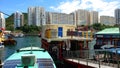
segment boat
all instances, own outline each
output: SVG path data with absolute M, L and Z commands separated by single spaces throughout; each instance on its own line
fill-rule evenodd
M 21 38 L 25 36 L 24 35 L 23 33 L 15 33 L 17 34 L 13 34 L 13 37 L 17 38 Z
M 24 35 L 25 34 L 21 33 L 20 32 L 19 37 L 24 37 Z
M 0 48 L 4 48 L 3 42 L 3 38 L 0 38 Z
M 12 38 L 14 37 L 10 36 L 6 36 L 8 37 L 3 41 L 2 41 L 5 46 L 12 45 L 16 45 L 17 43 L 17 41 Z
M 3 68 L 56 68 L 56 67 L 53 60 L 49 54 L 45 49 L 37 47 L 24 47 L 26 48 L 22 48 L 18 50 L 17 49 L 15 53 L 14 53 L 4 61 Z
M 16 39 L 15 41 L 12 36 L 10 34 L 6 34 L 2 31 L 0 31 L 0 48 L 2 45 L 2 48 L 4 44 L 5 46 L 8 45 L 16 45 L 17 41 L 16 43 Z
M 5 40 L 5 36 L 2 31 L 1 33 L 0 31 L 0 48 L 3 48 L 4 47 L 3 42 Z
M 41 31 L 38 35 L 38 37 L 41 37 Z
M 41 37 L 42 48 L 46 49 L 50 54 L 53 58 L 53 59 L 56 63 L 56 66 L 59 68 L 94 68 L 94 67 L 83 64 L 68 60 L 69 59 L 71 59 L 71 57 L 76 58 L 80 57 L 79 58 L 84 56 L 84 58 L 87 57 L 82 54 L 83 49 L 84 50 L 88 50 L 88 42 L 92 40 L 93 39 L 92 36 L 92 32 L 90 35 L 89 31 L 82 31 L 77 33 L 75 30 L 75 26 L 73 25 L 67 25 L 59 24 L 61 25 L 53 24 L 47 24 L 49 25 L 45 25 L 41 28 L 43 28 L 42 32 Z M 78 51 L 78 53 L 77 53 L 73 53 L 74 55 L 73 57 L 71 53 L 72 52 L 76 52 Z M 76 57 L 75 56 L 75 54 L 78 56 Z
M 0 42 L 0 49 L 3 48 L 4 48 L 3 42 Z

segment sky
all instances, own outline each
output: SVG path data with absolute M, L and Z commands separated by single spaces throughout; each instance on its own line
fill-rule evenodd
M 17 11 L 22 12 L 26 12 L 27 14 L 27 11 L 28 7 L 35 6 L 37 6 L 44 7 L 46 11 L 55 12 L 67 13 L 68 14 L 75 11 L 79 9 L 83 9 L 91 11 L 97 11 L 99 12 L 99 16 L 104 15 L 110 16 L 114 16 L 114 11 L 116 8 L 120 8 L 120 1 L 118 0 L 0 0 L 0 11 L 4 12 L 5 13 L 10 15 L 15 12 Z

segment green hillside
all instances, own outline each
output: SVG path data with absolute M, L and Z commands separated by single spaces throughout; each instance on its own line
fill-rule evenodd
M 7 18 L 6 19 L 6 30 L 11 30 L 12 31 L 14 27 L 13 28 L 14 24 L 14 15 L 13 14 Z
M 10 30 L 13 31 L 14 29 L 14 14 L 10 14 L 12 15 L 7 18 L 6 19 L 6 30 Z M 27 13 L 23 13 L 24 15 L 24 24 L 27 24 L 28 20 L 28 16 Z
M 28 14 L 27 13 L 23 13 L 24 15 L 24 24 L 27 24 L 28 22 Z

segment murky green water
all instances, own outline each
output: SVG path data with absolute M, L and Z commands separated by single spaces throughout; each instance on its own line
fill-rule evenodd
M 7 46 L 3 49 L 0 49 L 0 57 L 3 61 L 4 60 L 10 56 L 12 54 L 18 49 L 25 47 L 32 46 L 30 45 L 35 46 L 36 46 L 40 47 L 41 45 L 41 39 L 37 36 L 24 36 L 26 37 L 19 38 L 15 38 L 16 42 L 17 40 L 17 45 L 11 46 Z

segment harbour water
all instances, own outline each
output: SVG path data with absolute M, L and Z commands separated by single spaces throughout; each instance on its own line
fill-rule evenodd
M 3 61 L 6 59 L 18 49 L 25 47 L 32 46 L 30 45 L 40 47 L 41 45 L 41 41 L 40 37 L 36 36 L 24 36 L 26 37 L 18 38 L 14 38 L 17 42 L 17 44 L 12 46 L 5 46 L 4 49 L 0 49 L 0 57 L 2 60 Z

